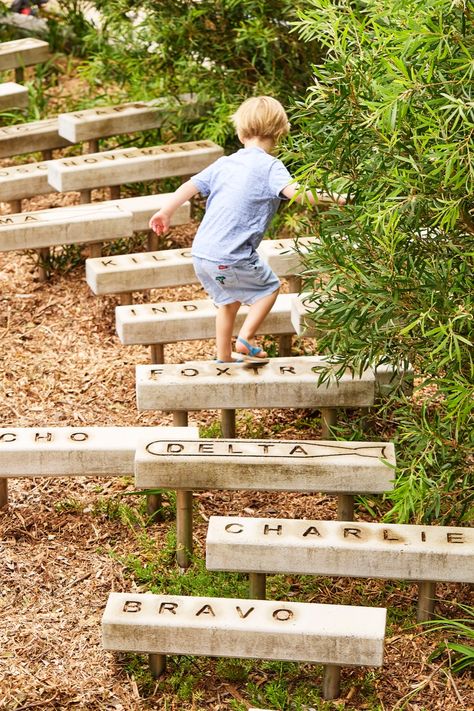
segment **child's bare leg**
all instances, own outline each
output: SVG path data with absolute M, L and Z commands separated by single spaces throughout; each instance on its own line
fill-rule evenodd
M 216 337 L 217 359 L 227 362 L 232 360 L 232 338 L 235 320 L 238 310 L 242 303 L 237 301 L 230 304 L 219 306 L 216 317 Z
M 279 287 L 272 293 L 262 298 L 250 306 L 248 313 L 239 333 L 239 337 L 254 345 L 254 338 L 260 326 L 272 308 L 275 302 L 279 292 Z M 245 346 L 237 341 L 236 346 L 236 352 L 247 353 Z M 263 358 L 267 357 L 267 353 L 261 349 L 257 356 Z

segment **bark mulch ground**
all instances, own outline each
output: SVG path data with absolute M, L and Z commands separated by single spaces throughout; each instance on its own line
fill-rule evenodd
M 125 494 L 133 490 L 133 482 L 123 479 L 39 478 L 9 481 L 10 506 L 0 514 L 0 708 L 9 711 L 72 709 L 134 711 L 149 709 L 172 711 L 244 709 L 259 703 L 259 690 L 278 681 L 277 665 L 258 663 L 241 667 L 205 659 L 173 659 L 164 680 L 156 683 L 147 676 L 145 663 L 101 650 L 100 620 L 109 592 L 145 589 L 133 566 L 133 560 L 151 565 L 166 548 L 172 521 L 165 521 L 146 528 L 142 502 Z M 65 274 L 55 273 L 47 283 L 38 283 L 32 254 L 0 253 L 0 329 L 2 368 L 0 386 L 1 426 L 111 426 L 171 424 L 171 416 L 156 412 L 138 413 L 135 401 L 135 365 L 149 362 L 148 348 L 122 346 L 115 334 L 114 309 L 118 302 L 114 297 L 95 297 L 85 284 L 83 263 Z M 444 637 L 440 633 L 427 636 L 413 621 L 417 586 L 373 580 L 317 579 L 303 582 L 296 576 L 270 588 L 278 595 L 279 584 L 290 599 L 334 603 L 388 606 L 390 613 L 383 670 L 344 669 L 341 699 L 324 705 L 308 694 L 308 708 L 358 710 L 456 711 L 474 709 L 474 684 L 467 674 L 455 677 L 450 671 L 448 655 L 431 656 Z M 196 549 L 202 558 L 207 520 L 212 513 L 310 518 L 336 518 L 334 497 L 302 494 L 265 494 L 257 492 L 203 492 L 196 495 Z M 310 439 L 320 435 L 317 417 L 308 412 L 275 410 L 238 412 L 238 436 Z M 287 671 L 289 701 L 277 702 L 287 710 L 298 683 L 307 683 L 309 688 L 321 689 L 322 669 L 309 665 L 290 665 L 298 668 Z M 214 343 L 197 341 L 166 347 L 168 362 L 214 358 Z M 455 602 L 470 603 L 469 585 L 439 585 L 439 612 L 451 618 L 459 615 Z M 198 286 L 151 292 L 145 299 L 172 301 L 206 296 Z M 77 202 L 78 195 L 52 195 L 24 201 L 23 209 L 38 209 Z M 217 412 L 198 412 L 190 415 L 190 423 L 208 431 L 217 424 Z M 174 245 L 189 244 L 196 226 L 175 229 L 172 236 Z M 163 564 L 163 574 L 178 575 L 171 556 Z M 310 353 L 314 343 L 302 344 Z M 95 199 L 108 197 L 97 192 Z

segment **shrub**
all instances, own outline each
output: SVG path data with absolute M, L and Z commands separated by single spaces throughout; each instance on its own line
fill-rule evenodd
M 472 152 L 474 129 L 474 40 L 472 3 L 462 0 L 370 0 L 351 2 L 344 0 L 310 0 L 300 12 L 296 28 L 302 40 L 324 46 L 325 59 L 313 67 L 314 78 L 296 113 L 301 130 L 296 142 L 305 165 L 300 174 L 301 181 L 347 191 L 354 198 L 349 206 L 316 216 L 312 226 L 322 240 L 306 259 L 305 288 L 312 291 L 318 330 L 325 332 L 319 343 L 320 351 L 337 355 L 338 363 L 358 369 L 379 362 L 412 363 L 420 375 L 423 391 L 413 400 L 398 399 L 383 414 L 395 424 L 399 471 L 391 515 L 402 521 L 440 516 L 445 520 L 467 520 L 472 514 L 472 422 L 474 386 L 473 344 L 474 168 Z

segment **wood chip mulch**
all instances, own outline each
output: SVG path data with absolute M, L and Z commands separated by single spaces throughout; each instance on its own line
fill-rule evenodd
M 133 490 L 133 482 L 124 479 L 42 478 L 9 481 L 10 506 L 0 514 L 0 709 L 11 711 L 73 709 L 131 711 L 158 709 L 165 711 L 212 711 L 250 708 L 256 702 L 247 694 L 246 681 L 219 677 L 216 660 L 195 660 L 201 672 L 200 685 L 189 698 L 181 698 L 159 684 L 146 685 L 119 657 L 101 650 L 100 620 L 109 592 L 137 589 L 137 580 L 123 561 L 127 555 L 139 555 L 145 529 L 159 552 L 172 525 L 169 521 L 146 529 L 136 521 L 124 519 L 114 501 L 140 508 L 126 493 Z M 149 362 L 148 348 L 122 346 L 114 332 L 114 311 L 118 299 L 94 297 L 85 283 L 83 264 L 66 274 L 55 274 L 48 282 L 39 284 L 32 256 L 22 253 L 0 254 L 0 328 L 2 363 L 0 402 L 2 426 L 143 425 L 171 424 L 171 416 L 152 412 L 138 413 L 135 401 L 135 365 Z M 321 602 L 386 605 L 394 611 L 387 634 L 385 662 L 383 670 L 343 669 L 342 698 L 324 705 L 324 709 L 360 710 L 455 711 L 474 709 L 474 684 L 467 674 L 455 677 L 450 673 L 447 655 L 431 658 L 443 634 L 424 635 L 413 622 L 416 585 L 343 579 L 315 580 L 313 592 L 304 599 Z M 196 549 L 202 554 L 207 519 L 213 514 L 263 515 L 284 517 L 335 518 L 335 499 L 330 496 L 249 492 L 203 492 L 197 495 Z M 311 412 L 277 411 L 238 412 L 238 437 L 319 438 L 319 427 Z M 166 357 L 169 362 L 214 358 L 214 343 L 198 341 L 167 346 Z M 469 585 L 439 585 L 439 612 L 451 618 L 458 615 L 454 602 L 472 603 Z M 203 292 L 195 286 L 150 293 L 152 301 L 205 297 Z M 217 412 L 198 412 L 190 415 L 190 423 L 205 429 L 217 423 Z M 321 669 L 301 664 L 300 676 L 321 687 Z M 250 673 L 257 687 L 268 681 L 268 668 L 255 663 Z M 173 236 L 176 245 L 188 244 L 194 228 L 178 228 Z M 297 576 L 290 583 L 295 598 L 301 593 Z M 48 206 L 48 196 L 35 200 L 35 209 Z

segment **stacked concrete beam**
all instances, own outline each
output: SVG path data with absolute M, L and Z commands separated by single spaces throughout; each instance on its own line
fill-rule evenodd
M 186 248 L 154 252 L 120 255 L 109 258 L 88 259 L 86 263 L 86 281 L 95 295 L 130 293 L 150 289 L 198 283 L 192 264 L 191 250 Z M 295 239 L 276 240 L 264 240 L 257 250 L 279 277 L 289 277 L 298 273 L 301 266 L 301 258 L 300 254 L 316 243 L 314 239 L 298 240 L 299 251 L 295 250 Z
M 76 243 L 78 244 L 108 241 L 130 236 L 142 227 L 149 215 L 160 206 L 166 195 L 146 197 L 131 198 L 123 200 L 109 201 L 0 216 L 0 251 L 31 249 Z M 174 214 L 172 225 L 182 224 L 189 220 L 190 206 L 187 202 Z
M 435 594 L 434 581 L 474 583 L 474 528 L 386 524 L 362 522 L 352 523 L 336 521 L 217 517 L 210 517 L 207 537 L 206 560 L 208 569 L 253 573 L 262 575 L 280 573 L 408 580 L 429 584 L 421 587 L 418 608 L 418 621 L 426 620 L 433 612 Z
M 83 111 L 66 113 L 47 119 L 0 128 L 0 157 L 6 157 L 39 151 L 43 152 L 71 145 L 80 140 L 98 141 L 98 139 L 121 133 L 131 133 L 146 128 L 157 128 L 168 118 L 169 114 L 181 110 L 189 112 L 195 110 L 194 97 L 185 96 L 171 103 L 169 99 L 146 102 L 135 102 L 97 107 Z
M 0 508 L 8 503 L 8 493 L 7 484 L 9 478 L 92 476 L 133 476 L 135 453 L 139 442 L 145 437 L 150 440 L 162 437 L 198 436 L 197 428 L 141 427 L 45 427 L 31 428 L 5 427 L 0 429 Z
M 323 693 L 325 698 L 334 698 L 333 669 L 342 666 L 382 666 L 386 618 L 386 609 L 303 603 L 177 596 L 130 593 L 111 593 L 102 620 L 102 644 L 106 650 L 148 653 L 153 674 L 158 677 L 165 669 L 167 654 L 182 654 L 309 662 L 326 665 Z
M 13 82 L 7 82 L 0 84 L 0 111 L 2 111 L 14 108 L 24 108 L 28 106 L 28 90 L 20 84 Z
M 23 71 L 24 67 L 42 63 L 46 61 L 50 58 L 49 46 L 47 42 L 34 38 L 25 38 L 1 43 L 0 46 L 0 72 L 6 71 L 11 69 L 15 69 L 16 79 L 20 83 L 23 79 Z
M 164 363 L 164 346 L 168 343 L 215 338 L 215 329 L 216 307 L 212 300 L 201 299 L 183 302 L 164 302 L 116 307 L 116 328 L 120 341 L 125 345 L 139 344 L 151 346 L 151 363 Z M 261 325 L 258 334 L 292 334 L 293 328 L 291 321 L 291 294 L 279 294 L 271 311 Z M 238 332 L 248 312 L 249 307 L 244 305 L 240 308 L 235 322 L 234 335 Z
M 52 161 L 48 166 L 48 181 L 53 188 L 62 192 L 95 188 L 134 182 L 150 181 L 166 177 L 187 175 L 198 172 L 223 155 L 223 149 L 211 141 L 204 140 L 185 143 L 180 143 L 142 148 L 131 148 L 106 151 Z
M 395 458 L 393 445 L 389 443 L 216 439 L 200 440 L 189 436 L 177 439 L 163 438 L 153 441 L 142 441 L 137 445 L 135 468 L 135 483 L 138 489 L 175 489 L 177 493 L 177 556 L 180 567 L 188 567 L 193 544 L 192 527 L 192 490 L 226 489 L 272 491 L 297 491 L 330 493 L 338 495 L 338 517 L 342 520 L 351 520 L 353 511 L 353 495 L 364 493 L 380 494 L 393 489 Z M 251 584 L 258 589 L 261 585 L 261 580 L 254 578 Z
M 97 162 L 97 156 L 104 156 L 103 159 L 114 177 L 110 176 L 110 186 L 117 181 L 126 182 L 131 174 L 126 170 L 131 169 L 136 177 L 141 170 L 143 165 L 149 165 L 149 158 L 142 152 L 156 149 L 128 149 L 124 151 L 113 151 L 90 155 L 83 155 L 75 158 L 51 160 L 0 168 L 0 193 L 3 201 L 18 202 L 24 198 L 54 192 L 57 188 L 48 181 L 49 171 L 55 171 L 60 164 L 72 162 L 87 166 L 87 161 Z M 189 168 L 190 172 L 200 169 L 199 165 L 203 166 L 215 159 L 216 152 L 213 148 L 209 151 L 195 150 L 191 148 L 188 152 L 185 148 L 181 153 L 184 167 Z M 165 151 L 159 163 L 160 167 L 160 177 L 169 177 L 175 174 L 176 166 L 176 152 L 171 157 Z M 94 171 L 86 170 L 80 185 L 76 187 L 64 187 L 63 191 L 88 189 L 103 186 L 99 179 L 94 176 Z M 127 155 L 126 169 L 120 168 L 123 153 Z M 108 160 L 118 161 L 118 168 L 107 163 Z M 143 172 L 143 180 L 150 179 Z M 156 147 L 160 152 L 162 147 Z M 147 175 L 154 175 L 150 171 Z M 147 196 L 152 200 L 154 196 Z M 109 184 L 107 179 L 104 184 Z
M 32 122 L 0 127 L 0 158 L 24 154 L 34 152 L 42 152 L 45 159 L 51 155 L 44 155 L 53 149 L 65 147 L 71 145 L 69 141 L 59 136 L 58 130 L 57 118 L 51 118 Z
M 196 111 L 196 98 L 192 95 L 183 95 L 175 99 L 171 98 L 132 102 L 109 106 L 100 106 L 68 113 L 63 113 L 58 116 L 58 134 L 72 143 L 78 143 L 121 134 L 158 128 L 171 117 L 175 117 L 179 111 L 188 114 Z

